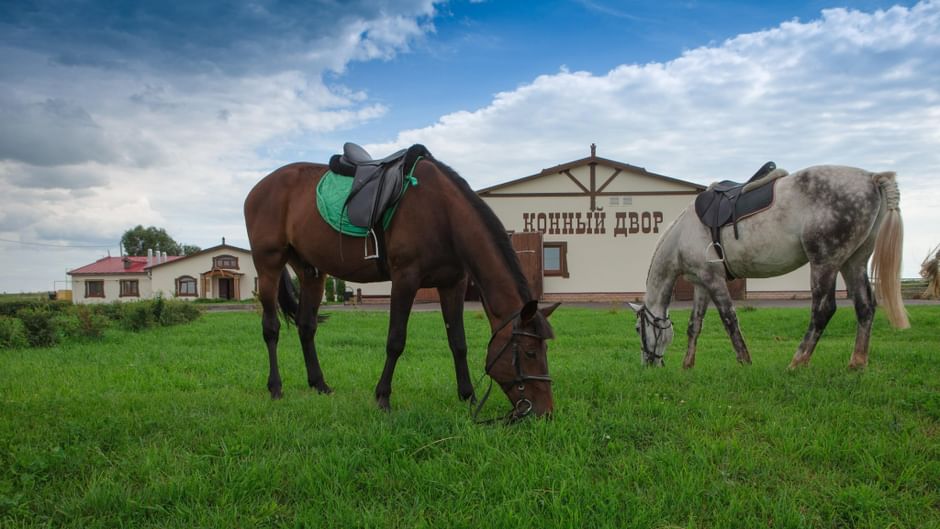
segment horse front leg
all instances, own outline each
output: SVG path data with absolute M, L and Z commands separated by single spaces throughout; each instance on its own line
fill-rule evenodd
M 812 265 L 811 272 L 812 310 L 809 327 L 791 361 L 789 368 L 792 369 L 808 363 L 812 355 L 820 337 L 836 310 L 835 294 L 836 270 L 820 266 Z
M 473 388 L 467 361 L 467 348 L 463 318 L 464 306 L 464 301 L 467 285 L 467 278 L 465 277 L 457 284 L 450 287 L 438 287 L 442 312 L 449 344 L 452 353 L 455 369 L 458 395 L 461 400 L 474 399 Z
M 728 287 L 724 277 L 715 277 L 708 287 L 712 300 L 715 304 L 721 318 L 724 327 L 731 340 L 738 361 L 742 364 L 751 364 L 751 360 L 749 352 L 740 329 L 739 324 Z
M 687 333 L 688 341 L 687 352 L 683 361 L 683 368 L 688 369 L 694 367 L 697 344 L 697 340 L 701 332 L 703 321 L 708 305 L 708 292 L 702 287 L 695 284 L 693 299 L 693 303 Z
M 333 391 L 326 383 L 319 363 L 315 343 L 315 337 L 318 325 L 317 316 L 325 285 L 326 276 L 318 272 L 314 267 L 307 265 L 302 270 L 300 285 L 301 289 L 297 317 L 298 332 L 306 368 L 309 387 L 314 388 L 321 394 L 329 394 Z
M 381 410 L 390 411 L 391 384 L 397 362 L 405 347 L 407 328 L 407 324 L 418 287 L 419 282 L 404 278 L 399 278 L 393 281 L 391 293 L 390 306 L 389 326 L 386 350 L 386 360 L 384 368 L 375 390 L 376 401 Z

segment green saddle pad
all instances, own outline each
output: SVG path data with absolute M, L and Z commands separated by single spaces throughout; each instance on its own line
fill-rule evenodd
M 334 229 L 345 235 L 356 237 L 365 237 L 370 229 L 354 225 L 350 222 L 344 205 L 352 186 L 354 178 L 340 175 L 328 170 L 321 179 L 317 187 L 316 196 L 317 207 L 322 218 Z M 417 186 L 418 182 L 413 173 L 417 163 L 417 159 L 410 171 L 405 175 L 399 200 L 410 186 Z M 398 202 L 382 215 L 382 227 L 387 229 L 397 208 Z

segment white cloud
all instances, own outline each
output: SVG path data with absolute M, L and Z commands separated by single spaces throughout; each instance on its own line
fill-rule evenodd
M 498 94 L 487 107 L 445 115 L 429 127 L 401 132 L 393 142 L 367 146 L 379 155 L 413 143 L 422 143 L 478 188 L 535 173 L 541 168 L 587 156 L 589 143 L 598 144 L 598 155 L 642 166 L 654 172 L 703 183 L 721 179 L 743 179 L 768 159 L 791 171 L 816 164 L 845 164 L 874 170 L 897 170 L 902 194 L 902 209 L 907 221 L 904 276 L 916 276 L 923 254 L 939 242 L 935 229 L 940 222 L 934 203 L 940 192 L 940 62 L 940 2 L 923 2 L 911 8 L 896 7 L 872 13 L 835 9 L 825 10 L 819 20 L 803 23 L 792 20 L 766 31 L 738 36 L 718 45 L 691 50 L 671 62 L 622 65 L 602 75 L 564 70 L 552 75 L 544 75 L 515 90 Z
M 0 63 L 5 66 L 0 91 L 0 239 L 55 244 L 102 244 L 106 247 L 65 253 L 52 247 L 0 242 L 0 260 L 11 264 L 0 278 L 0 290 L 48 290 L 51 277 L 59 278 L 61 268 L 79 266 L 94 259 L 62 263 L 62 255 L 102 256 L 107 246 L 117 255 L 120 234 L 137 224 L 162 226 L 179 241 L 207 246 L 227 235 L 229 242 L 245 244 L 241 204 L 254 181 L 278 164 L 276 146 L 290 144 L 295 137 L 354 127 L 385 115 L 387 107 L 369 101 L 366 94 L 322 82 L 325 71 L 342 71 L 350 61 L 387 60 L 408 49 L 411 42 L 434 29 L 429 21 L 435 10 L 430 0 L 397 0 L 380 8 L 367 2 L 343 7 L 331 2 L 304 3 L 292 8 L 299 12 L 272 14 L 260 8 L 245 11 L 236 22 L 173 19 L 156 4 L 139 6 L 150 11 L 155 28 L 134 32 L 135 20 L 105 28 L 107 21 L 91 14 L 46 12 L 22 18 L 37 24 L 8 24 L 0 17 Z M 181 34 L 185 42 L 171 42 L 158 28 L 174 26 L 173 36 Z M 201 34 L 208 28 L 218 32 L 218 42 Z M 321 28 L 303 21 L 315 14 Z M 54 260 L 37 258 L 45 252 L 56 252 Z M 232 31 L 214 28 L 217 22 Z M 192 6 L 197 17 L 202 7 Z

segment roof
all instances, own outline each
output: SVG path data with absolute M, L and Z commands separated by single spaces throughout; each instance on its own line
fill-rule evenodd
M 700 191 L 706 190 L 706 186 L 692 182 L 666 176 L 648 171 L 644 168 L 596 156 L 592 152 L 592 156 L 543 169 L 539 173 L 506 182 L 478 190 L 477 194 L 483 196 L 487 195 L 494 191 L 509 187 L 522 182 L 536 179 L 544 176 L 556 174 L 566 170 L 585 165 L 594 164 L 602 165 L 642 175 L 688 186 Z
M 211 247 L 189 255 L 177 257 L 171 260 L 168 257 L 168 261 L 153 265 L 154 268 L 175 262 L 193 258 L 201 256 L 211 252 L 215 252 L 221 249 L 232 250 L 244 253 L 250 255 L 250 250 L 223 243 L 222 244 Z
M 148 268 L 147 263 L 148 257 L 144 256 L 136 256 L 114 257 L 109 256 L 100 259 L 92 263 L 72 270 L 67 273 L 70 275 L 92 275 L 115 274 L 144 274 Z M 181 256 L 166 256 L 167 263 L 183 258 Z M 156 256 L 152 260 L 156 261 Z

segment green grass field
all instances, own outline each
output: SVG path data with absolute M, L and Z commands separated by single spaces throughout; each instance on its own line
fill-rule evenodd
M 335 394 L 321 397 L 308 388 L 294 328 L 281 334 L 281 361 L 285 398 L 273 403 L 266 393 L 267 362 L 257 313 L 206 314 L 195 323 L 134 334 L 110 329 L 104 341 L 63 345 L 54 349 L 0 350 L 0 527 L 220 527 L 439 527 L 448 528 L 603 527 L 700 528 L 813 527 L 940 528 L 940 306 L 911 306 L 912 330 L 893 331 L 881 313 L 876 320 L 870 366 L 863 373 L 846 370 L 856 329 L 852 309 L 839 308 L 807 369 L 785 370 L 810 315 L 807 309 L 739 310 L 755 364 L 739 367 L 713 309 L 708 313 L 694 371 L 680 369 L 688 311 L 674 311 L 678 334 L 662 369 L 641 368 L 632 312 L 560 308 L 552 318 L 558 337 L 549 347 L 557 413 L 552 421 L 527 421 L 511 427 L 473 425 L 466 404 L 457 400 L 452 363 L 439 313 L 413 313 L 406 351 L 397 369 L 390 415 L 375 408 L 372 392 L 383 365 L 387 315 L 375 312 L 335 312 L 318 333 L 321 363 Z M 481 373 L 488 328 L 480 312 L 466 313 L 473 376 Z M 499 393 L 486 407 L 489 414 L 506 411 L 510 403 Z

